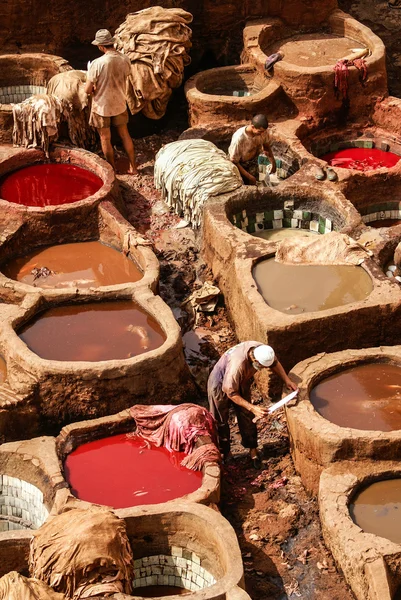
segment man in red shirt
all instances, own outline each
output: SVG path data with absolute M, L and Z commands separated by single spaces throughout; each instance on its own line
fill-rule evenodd
M 131 64 L 128 57 L 114 49 L 115 40 L 107 29 L 102 29 L 97 31 L 95 39 L 91 44 L 97 45 L 103 56 L 93 61 L 89 69 L 85 89 L 86 94 L 93 96 L 90 120 L 90 124 L 98 129 L 103 153 L 107 161 L 115 168 L 114 152 L 111 141 L 111 125 L 115 126 L 122 142 L 130 163 L 129 173 L 133 175 L 138 174 L 135 158 L 134 145 L 127 128 L 128 120 L 128 113 L 126 103 L 126 88 L 127 78 L 130 74 Z
M 283 381 L 288 388 L 295 391 L 299 388 L 288 376 L 283 367 L 276 357 L 273 349 L 269 346 L 256 341 L 246 341 L 238 344 L 226 352 L 218 361 L 210 374 L 208 382 L 208 390 L 209 410 L 217 421 L 218 425 L 220 448 L 226 458 L 230 452 L 230 433 L 228 421 L 230 405 L 234 408 L 236 413 L 243 446 L 250 449 L 250 456 L 256 469 L 260 467 L 260 461 L 257 450 L 257 427 L 254 421 L 267 415 L 267 408 L 254 405 L 250 402 L 250 390 L 254 375 L 259 370 L 270 367 Z

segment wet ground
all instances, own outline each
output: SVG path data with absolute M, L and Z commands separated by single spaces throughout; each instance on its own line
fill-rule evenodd
M 307 600 L 350 600 L 354 597 L 337 571 L 330 555 L 323 544 L 316 500 L 308 497 L 292 465 L 284 414 L 279 411 L 260 427 L 260 440 L 264 457 L 262 469 L 255 470 L 240 444 L 237 426 L 232 422 L 233 444 L 233 459 L 224 466 L 221 511 L 234 527 L 238 537 L 244 561 L 247 590 L 253 600 L 280 600 L 300 598 Z M 186 357 L 201 394 L 206 403 L 205 388 L 209 370 L 221 353 L 237 342 L 221 297 L 213 313 L 195 313 L 189 304 L 184 302 L 194 290 L 201 287 L 204 281 L 211 280 L 211 274 L 201 258 L 199 248 L 199 235 L 187 227 L 182 229 L 179 217 L 172 215 L 153 185 L 153 157 L 163 144 L 176 140 L 180 131 L 169 130 L 161 135 L 155 135 L 135 141 L 139 167 L 140 177 L 119 176 L 129 220 L 153 245 L 161 266 L 160 294 L 173 310 L 183 332 L 186 345 Z M 255 388 L 255 402 L 260 398 Z M 122 157 L 120 165 L 125 165 Z

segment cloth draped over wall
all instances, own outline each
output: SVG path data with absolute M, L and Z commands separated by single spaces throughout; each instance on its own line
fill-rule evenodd
M 291 264 L 297 264 L 326 265 L 330 264 L 341 265 L 360 265 L 363 261 L 371 256 L 372 252 L 368 250 L 356 241 L 345 234 L 337 232 L 331 232 L 326 234 L 314 237 L 286 239 L 279 243 L 275 257 L 276 262 Z
M 29 559 L 31 575 L 43 581 L 55 590 L 65 594 L 68 599 L 78 600 L 96 595 L 116 593 L 130 593 L 133 574 L 133 556 L 127 535 L 125 522 L 105 508 L 93 506 L 87 509 L 72 509 L 56 516 L 49 520 L 37 530 L 33 532 Z
M 12 571 L 0 578 L 0 600 L 66 600 L 64 594 L 58 593 L 53 590 L 46 584 L 38 580 L 25 577 L 14 571 Z
M 135 434 L 142 438 L 150 445 L 163 446 L 170 451 L 184 451 L 188 456 L 180 463 L 191 470 L 201 470 L 207 462 L 220 462 L 221 454 L 217 447 L 217 432 L 215 420 L 209 411 L 195 404 L 185 403 L 178 406 L 170 405 L 157 405 L 153 406 L 137 405 L 131 407 L 130 412 L 136 423 L 137 428 Z M 208 436 L 212 442 L 196 447 L 196 443 L 201 436 Z
M 172 208 L 195 228 L 201 224 L 203 207 L 204 202 L 211 197 L 230 192 L 242 186 L 243 182 L 237 167 L 233 164 L 224 152 L 216 147 L 212 142 L 201 139 L 189 139 L 169 143 L 159 150 L 156 156 L 154 172 L 155 187 L 161 190 L 163 197 L 167 203 Z
M 190 63 L 189 51 L 191 47 L 191 40 L 192 32 L 188 25 L 193 19 L 191 14 L 179 8 L 166 9 L 159 6 L 155 6 L 137 12 L 128 14 L 125 20 L 115 32 L 116 48 L 128 56 L 131 62 L 131 73 L 129 77 L 127 88 L 127 102 L 131 113 L 135 114 L 141 111 L 147 117 L 153 119 L 160 119 L 165 113 L 173 89 L 179 87 L 183 81 L 184 67 Z

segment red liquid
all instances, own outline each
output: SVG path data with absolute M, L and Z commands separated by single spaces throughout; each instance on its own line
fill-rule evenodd
M 99 177 L 90 171 L 70 164 L 39 164 L 23 168 L 9 174 L 2 178 L 0 185 L 0 198 L 10 202 L 26 206 L 37 207 L 52 206 L 73 203 L 86 198 L 94 194 L 102 187 L 103 183 Z
M 124 508 L 139 505 L 160 503 L 181 497 L 198 489 L 202 482 L 202 473 L 189 470 L 179 465 L 186 454 L 180 452 L 170 452 L 163 447 L 159 448 L 154 447 L 146 448 L 143 440 L 137 437 L 129 437 L 125 434 L 121 434 L 81 445 L 67 457 L 64 465 L 65 475 L 73 494 L 80 499 L 117 508 Z
M 103 361 L 117 359 L 127 359 L 160 347 L 166 338 L 157 322 L 132 301 L 119 301 L 117 302 L 102 302 L 62 306 L 50 309 L 39 315 L 37 319 L 27 324 L 19 334 L 28 347 L 39 356 L 49 360 L 72 361 Z
M 401 157 L 391 152 L 386 152 L 376 148 L 369 149 L 363 148 L 348 148 L 326 154 L 320 158 L 328 162 L 330 166 L 352 169 L 362 171 L 368 171 L 384 167 L 391 168 L 399 161 Z

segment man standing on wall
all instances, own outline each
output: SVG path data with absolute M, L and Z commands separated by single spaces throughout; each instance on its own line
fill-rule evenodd
M 245 183 L 255 185 L 257 181 L 258 171 L 257 157 L 261 153 L 265 154 L 269 159 L 272 166 L 271 173 L 275 173 L 276 169 L 276 165 L 272 150 L 270 146 L 268 130 L 268 121 L 265 115 L 259 114 L 253 117 L 251 123 L 238 129 L 233 135 L 228 151 L 229 158 L 238 168 Z
M 257 450 L 257 429 L 255 421 L 266 416 L 268 412 L 266 408 L 254 405 L 250 400 L 251 383 L 256 372 L 265 368 L 271 368 L 282 380 L 287 387 L 294 391 L 298 389 L 296 383 L 291 380 L 278 360 L 273 349 L 269 346 L 256 341 L 247 341 L 238 344 L 224 353 L 214 367 L 208 379 L 208 390 L 209 410 L 218 423 L 220 449 L 225 457 L 229 456 L 230 450 L 229 410 L 231 405 L 235 410 L 242 442 L 244 448 L 249 448 L 252 461 L 255 468 L 260 468 L 261 463 Z
M 113 147 L 111 141 L 111 125 L 115 126 L 122 142 L 130 163 L 129 173 L 133 175 L 138 174 L 135 158 L 134 145 L 127 128 L 128 120 L 128 113 L 126 103 L 126 81 L 130 73 L 131 65 L 129 58 L 116 50 L 113 45 L 115 40 L 107 29 L 101 29 L 96 32 L 95 40 L 91 43 L 97 46 L 104 55 L 93 61 L 89 69 L 85 91 L 89 95 L 93 95 L 90 122 L 98 131 L 104 156 L 115 170 L 115 163 Z

